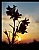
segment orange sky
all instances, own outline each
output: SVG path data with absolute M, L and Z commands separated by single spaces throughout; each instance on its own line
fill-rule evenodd
M 25 34 L 18 33 L 18 36 L 21 37 L 21 43 L 28 43 L 33 41 L 33 39 L 37 39 L 35 40 L 39 41 L 39 25 L 38 27 L 39 23 L 35 23 L 31 17 L 29 18 L 30 20 L 29 19 L 30 23 L 28 27 L 27 28 L 28 33 L 23 33 Z M 6 16 L 6 18 L 4 14 L 4 16 L 2 16 L 2 40 L 5 41 L 5 39 L 8 43 L 7 37 L 3 32 L 6 28 L 7 31 L 11 30 L 9 31 L 12 31 L 12 28 L 8 25 L 11 24 L 12 26 L 13 22 L 13 21 L 9 19 L 10 18 Z M 12 41 L 12 33 L 10 33 L 10 41 Z M 16 20 L 16 25 L 18 25 L 18 22 Z M 24 17 L 20 19 L 19 20 L 19 21 L 23 19 L 24 19 Z M 28 19 L 28 15 L 26 15 L 27 17 Z M 9 32 L 8 33 L 9 35 Z
M 6 28 L 7 31 L 11 31 L 12 33 L 12 28 L 8 25 L 11 24 L 13 27 L 14 24 L 12 18 L 11 20 L 9 15 L 8 17 L 6 14 L 6 9 L 8 6 L 9 4 L 11 8 L 12 7 L 14 6 L 12 5 L 17 5 L 17 9 L 19 10 L 19 13 L 22 13 L 22 16 L 19 20 L 18 18 L 19 21 L 24 19 L 25 18 L 29 18 L 30 23 L 28 27 L 27 28 L 28 33 L 23 33 L 25 34 L 18 33 L 18 35 L 21 39 L 21 42 L 20 43 L 28 43 L 33 42 L 34 39 L 38 41 L 39 41 L 39 2 L 2 2 L 2 41 L 4 41 L 8 42 L 7 37 L 4 33 L 3 30 L 4 32 Z M 10 35 L 10 41 L 12 41 L 12 34 L 11 32 Z M 16 23 L 15 28 L 18 24 L 18 21 L 16 21 L 16 22 L 15 25 Z M 15 43 L 19 43 L 20 42 L 18 41 Z M 18 37 L 15 38 L 18 39 Z M 16 31 L 16 28 L 15 29 Z M 8 33 L 9 35 L 9 32 Z

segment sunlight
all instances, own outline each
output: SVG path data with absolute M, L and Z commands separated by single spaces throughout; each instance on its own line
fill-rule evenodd
M 19 36 L 18 41 L 21 41 L 21 38 Z

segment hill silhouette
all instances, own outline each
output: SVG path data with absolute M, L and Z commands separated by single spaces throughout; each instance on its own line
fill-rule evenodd
M 2 49 L 6 48 L 4 49 L 11 49 L 9 48 L 14 49 L 19 49 L 17 50 L 24 49 L 35 49 L 33 48 L 38 49 L 39 49 L 39 41 L 38 43 L 35 39 L 32 43 L 26 44 L 28 43 L 24 44 L 15 44 L 12 46 L 8 44 L 5 42 L 1 42 L 0 44 L 0 48 Z

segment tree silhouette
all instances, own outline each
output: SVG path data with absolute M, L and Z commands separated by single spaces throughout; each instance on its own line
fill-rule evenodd
M 27 21 L 25 17 L 25 21 L 24 19 L 20 25 L 19 29 L 18 30 L 18 25 L 15 33 L 15 21 L 19 19 L 17 18 L 21 18 L 22 17 L 19 17 L 23 15 L 19 13 L 17 8 L 17 11 L 16 9 L 17 5 L 16 7 L 14 4 L 12 9 L 8 4 L 8 7 L 5 9 L 7 9 L 6 14 L 9 16 L 11 16 L 10 19 L 13 19 L 14 23 L 14 28 L 13 26 L 9 24 L 13 29 L 13 33 L 12 37 L 13 35 L 12 40 L 12 46 L 14 43 L 14 36 L 19 36 L 15 34 L 17 33 L 16 32 L 22 32 L 23 35 L 24 33 L 24 32 L 28 33 L 26 32 L 28 31 L 24 31 L 27 29 L 25 25 L 27 25 L 27 27 L 30 22 L 26 22 L 30 20 L 28 18 Z M 15 12 L 15 10 L 16 10 L 16 11 Z M 20 22 L 19 21 L 19 23 L 20 23 Z
M 15 35 L 14 36 L 15 28 L 15 20 L 19 20 L 17 19 L 21 17 L 18 17 L 23 15 L 21 14 L 19 14 L 18 9 L 16 10 L 16 7 L 14 4 L 12 9 L 8 4 L 8 7 L 6 9 L 9 11 L 6 11 L 6 14 L 12 17 L 10 17 L 11 20 L 12 18 L 14 22 L 13 34 L 12 43 L 13 45 L 14 41 L 14 37 Z M 15 9 L 16 11 L 15 13 Z M 13 19 L 13 18 L 14 18 L 15 19 Z M 11 25 L 10 24 L 10 26 L 11 26 Z

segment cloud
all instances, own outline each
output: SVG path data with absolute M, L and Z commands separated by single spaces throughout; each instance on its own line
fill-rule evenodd
M 33 15 L 28 14 L 24 15 L 25 18 L 29 18 L 29 21 L 33 23 L 39 23 L 39 15 L 34 15 L 36 14 Z
M 2 15 L 2 20 L 6 21 L 10 21 L 10 16 Z
M 38 37 L 39 38 L 39 34 L 38 34 L 39 33 L 39 25 L 36 22 L 39 22 L 39 20 L 34 19 L 35 17 L 32 16 L 32 15 L 25 15 L 25 16 L 23 16 L 23 18 L 20 19 L 24 19 L 26 17 L 26 18 L 29 18 L 29 21 L 30 21 L 29 27 L 27 27 L 28 34 L 27 35 L 22 35 L 22 36 L 20 35 L 20 37 L 22 37 L 23 40 L 25 38 L 25 39 L 32 39 L 33 38 L 33 39 L 35 38 L 36 39 Z M 10 24 L 13 25 L 13 24 L 11 24 L 12 22 L 9 17 L 5 16 L 5 15 L 3 15 L 3 31 L 6 28 L 7 30 L 11 30 L 12 31 L 12 28 L 9 26 L 9 22 Z M 16 24 L 18 24 L 17 22 Z M 38 19 L 37 17 L 36 17 Z M 31 33 L 29 34 L 29 33 Z M 6 19 L 7 18 L 7 19 Z M 35 37 L 36 37 L 36 38 Z
M 34 22 L 39 23 L 38 19 L 37 21 Z

